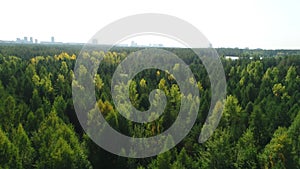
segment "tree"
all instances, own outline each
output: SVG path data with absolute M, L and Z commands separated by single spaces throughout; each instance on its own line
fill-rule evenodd
M 274 85 L 272 89 L 273 93 L 276 97 L 278 97 L 282 99 L 287 98 L 289 98 L 288 94 L 287 94 L 285 86 L 284 86 L 280 83 L 278 83 Z
M 37 89 L 34 89 L 32 94 L 32 98 L 30 100 L 30 104 L 32 111 L 36 111 L 38 108 L 42 107 L 42 99 L 40 97 L 39 93 Z
M 300 110 L 295 118 L 293 122 L 289 128 L 288 131 L 288 137 L 291 138 L 292 144 L 292 149 L 291 153 L 293 157 L 294 163 L 295 161 L 295 168 L 300 168 L 300 155 L 299 157 L 300 151 L 300 118 Z
M 27 116 L 26 120 L 26 124 L 25 127 L 27 131 L 31 132 L 38 129 L 38 125 L 36 117 L 32 111 L 30 111 Z
M 68 74 L 69 69 L 67 64 L 66 61 L 62 61 L 61 63 L 60 72 L 63 74 L 61 75 L 67 76 Z
M 62 96 L 59 96 L 55 98 L 52 108 L 52 111 L 56 112 L 58 116 L 64 120 L 65 121 L 67 121 L 67 118 L 65 112 L 67 105 L 67 104 Z
M 31 142 L 24 129 L 23 128 L 22 124 L 19 124 L 17 129 L 13 132 L 12 139 L 13 144 L 19 149 L 18 154 L 23 167 L 26 168 L 32 168 L 33 166 L 34 149 L 33 148 L 31 145 Z
M 266 122 L 267 120 L 266 115 L 262 110 L 260 103 L 259 105 L 254 106 L 253 111 L 250 116 L 250 120 L 249 125 L 252 130 L 253 128 L 254 137 L 257 142 L 259 146 L 265 146 L 269 141 L 270 137 L 270 133 L 268 133 L 268 123 Z
M 182 149 L 178 155 L 177 155 L 175 163 L 177 163 L 177 166 L 179 163 L 181 167 L 182 166 L 184 168 L 191 169 L 195 168 L 195 166 L 193 160 L 187 153 L 185 149 L 186 148 L 182 148 Z M 174 165 L 171 166 L 174 167 Z
M 38 130 L 37 133 L 34 134 L 33 139 L 34 146 L 37 151 L 37 160 L 35 164 L 37 168 L 91 168 L 90 164 L 85 153 L 84 147 L 81 146 L 77 137 L 72 127 L 67 125 L 57 116 L 55 112 L 51 112 L 47 118 L 43 121 Z
M 139 104 L 138 99 L 138 95 L 139 97 L 137 90 L 137 85 L 135 81 L 131 81 L 129 87 L 129 98 L 132 104 L 135 108 L 138 108 Z
M 227 128 L 222 130 L 218 129 L 214 132 L 214 135 L 205 143 L 206 149 L 208 152 L 204 155 L 209 158 L 208 164 L 208 168 L 233 168 L 234 162 L 236 156 L 233 147 L 232 143 L 230 140 L 230 133 Z
M 258 167 L 256 158 L 257 150 L 255 141 L 252 130 L 251 129 L 247 129 L 244 133 L 243 135 L 238 141 L 237 146 L 236 144 L 237 158 L 235 164 L 234 164 L 236 168 L 242 169 L 247 168 L 252 168 L 254 169 Z
M 293 168 L 294 165 L 293 162 L 291 151 L 292 151 L 291 142 L 291 138 L 288 137 L 287 129 L 279 127 L 275 132 L 272 139 L 268 145 L 266 145 L 263 151 L 259 156 L 260 161 L 262 169 L 263 168 Z
M 99 74 L 96 74 L 94 80 L 95 85 L 97 93 L 98 92 L 99 93 L 102 88 L 103 88 L 104 84 L 102 80 L 103 79 L 101 79 Z
M 7 132 L 11 130 L 14 126 L 15 122 L 15 109 L 16 105 L 15 100 L 12 96 L 8 96 L 5 100 L 4 103 L 4 107 L 3 111 L 0 111 L 0 126 Z
M 4 131 L 0 128 L 0 168 L 14 168 L 19 169 L 17 168 L 22 168 L 19 155 L 18 156 L 18 151 L 17 147 L 13 144 L 11 142 L 6 135 Z
M 224 121 L 223 124 L 224 125 L 229 127 L 232 134 L 231 134 L 234 140 L 237 140 L 242 134 L 245 129 L 245 121 L 246 123 L 244 112 L 243 112 L 241 107 L 238 102 L 237 98 L 231 95 L 229 95 L 226 99 L 223 113 L 224 115 L 222 120 Z
M 168 151 L 162 154 L 158 155 L 157 160 L 157 168 L 160 169 L 169 169 L 171 166 L 171 160 L 172 156 L 170 151 Z

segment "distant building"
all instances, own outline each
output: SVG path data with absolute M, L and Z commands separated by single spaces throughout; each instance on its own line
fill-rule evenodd
M 97 39 L 93 39 L 92 42 L 92 44 L 98 44 L 98 40 Z
M 25 39 L 18 38 L 17 37 L 15 42 L 18 43 L 29 43 L 28 38 L 26 37 L 23 38 Z
M 225 56 L 226 59 L 235 60 L 239 59 L 239 57 L 237 56 Z
M 35 44 L 33 43 L 38 44 L 38 43 L 41 44 L 52 44 L 56 45 L 65 44 L 62 42 L 55 42 L 55 40 L 54 36 L 51 37 L 51 41 L 40 41 L 39 43 L 38 39 L 34 39 L 33 37 L 29 37 L 29 40 L 27 36 L 24 36 L 24 39 L 20 38 L 16 38 L 16 40 L 14 41 L 1 41 L 1 43 L 13 43 L 28 44 Z M 82 43 L 73 43 L 71 44 L 81 45 L 85 45 Z M 69 44 L 71 43 L 66 43 Z
M 0 43 L 14 43 L 14 41 L 1 40 L 0 39 Z
M 244 57 L 234 56 L 225 56 L 225 59 L 232 60 L 236 60 L 246 58 L 248 58 L 248 57 Z M 259 57 L 260 60 L 264 59 L 262 58 L 264 57 Z M 249 59 L 253 59 L 253 57 L 249 57 L 249 58 Z
M 64 44 L 61 42 L 55 42 L 54 36 L 52 36 L 51 39 L 51 41 L 40 41 L 40 44 L 57 44 L 55 45 L 60 44 Z
M 149 47 L 163 47 L 163 44 L 150 44 Z
M 131 42 L 131 47 L 137 47 L 138 46 L 136 42 L 132 41 Z

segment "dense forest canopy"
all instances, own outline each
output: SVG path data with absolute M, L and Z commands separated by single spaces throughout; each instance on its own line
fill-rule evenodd
M 78 121 L 74 108 L 72 96 L 72 83 L 74 76 L 74 66 L 82 45 L 22 45 L 0 44 L 0 168 L 148 168 L 157 168 L 161 169 L 174 168 L 186 168 L 190 169 L 209 168 L 300 168 L 300 50 L 283 50 L 217 49 L 224 67 L 227 84 L 227 98 L 222 101 L 225 106 L 220 123 L 210 139 L 201 145 L 197 142 L 209 109 L 211 95 L 210 82 L 205 67 L 190 49 L 172 48 L 164 48 L 179 56 L 189 66 L 197 81 L 200 97 L 200 105 L 196 122 L 188 136 L 174 148 L 157 156 L 139 159 L 121 157 L 110 153 L 95 144 L 82 129 Z M 135 123 L 128 120 L 119 114 L 112 100 L 110 85 L 112 76 L 118 65 L 130 52 L 139 50 L 139 48 L 122 48 L 118 47 L 108 52 L 98 51 L 104 57 L 94 78 L 97 106 L 108 123 L 118 131 L 132 137 L 150 137 L 158 134 L 169 128 L 176 118 L 180 107 L 180 90 L 176 81 L 171 74 L 157 70 L 146 70 L 138 74 L 130 84 L 130 101 L 138 110 L 147 110 L 150 105 L 148 98 L 150 93 L 153 89 L 160 89 L 164 91 L 168 101 L 163 114 L 155 121 L 144 124 Z M 88 114 L 88 124 L 96 123 L 97 116 L 92 109 Z M 242 58 L 235 60 L 227 59 L 223 56 L 238 56 Z M 87 72 L 88 68 L 82 66 L 80 70 L 83 75 Z

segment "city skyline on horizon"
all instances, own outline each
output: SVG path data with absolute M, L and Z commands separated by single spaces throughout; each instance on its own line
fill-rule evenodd
M 46 40 L 40 41 L 37 39 L 32 39 L 35 41 L 31 42 L 30 39 L 34 37 L 24 36 L 22 40 L 22 38 L 15 38 L 15 40 L 8 40 L 0 39 L 0 43 L 6 43 L 25 44 L 76 44 L 80 45 L 89 44 L 96 44 L 92 42 L 72 42 L 64 41 L 58 42 L 54 40 L 53 41 L 54 36 L 51 36 L 49 41 Z M 114 46 L 123 47 L 162 47 L 187 48 L 183 44 L 177 45 L 179 43 L 176 43 L 176 45 L 159 43 L 145 43 L 145 41 L 141 42 L 135 41 L 134 42 L 131 38 L 129 43 L 129 40 L 126 40 L 125 43 L 122 41 L 116 44 L 114 44 Z M 300 50 L 300 48 L 288 48 L 290 49 L 284 48 L 279 48 L 273 49 L 261 48 L 241 47 L 214 47 L 213 44 L 210 44 L 209 48 L 225 48 L 232 49 L 236 48 L 239 49 L 258 50 Z M 101 44 L 95 43 L 98 45 L 109 45 L 107 44 Z M 25 40 L 27 37 L 27 41 Z M 93 40 L 88 40 L 91 41 Z M 29 41 L 28 39 L 29 37 Z
M 134 5 L 128 2 L 119 1 L 117 6 L 115 1 L 105 1 L 101 2 L 90 0 L 84 3 L 75 1 L 70 2 L 57 0 L 38 2 L 33 0 L 23 1 L 13 0 L 4 2 L 0 11 L 0 15 L 4 16 L 1 21 L 0 39 L 7 40 L 15 40 L 16 37 L 30 36 L 36 37 L 41 41 L 48 41 L 50 36 L 55 36 L 57 41 L 66 43 L 71 42 L 85 43 L 92 38 L 95 33 L 107 25 L 121 18 L 132 15 L 144 13 L 160 13 L 174 16 L 189 22 L 202 32 L 215 48 L 225 47 L 236 48 L 249 48 L 254 49 L 258 48 L 267 49 L 300 49 L 300 22 L 298 22 L 300 14 L 298 8 L 300 5 L 300 1 L 294 0 L 281 1 L 277 0 L 272 1 L 268 0 L 263 1 L 255 0 L 238 1 L 238 0 L 221 1 L 217 0 L 205 1 L 201 1 L 197 3 L 177 2 L 172 2 L 172 8 L 168 2 L 163 2 L 156 0 L 149 2 L 140 2 L 136 0 L 130 0 Z M 71 5 L 70 12 L 55 12 L 58 11 L 65 11 L 66 7 Z M 109 7 L 100 9 L 98 5 Z

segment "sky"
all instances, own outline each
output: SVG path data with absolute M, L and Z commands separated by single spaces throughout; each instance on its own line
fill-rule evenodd
M 211 0 L 188 0 L 184 1 L 168 0 L 153 0 L 149 1 L 133 0 L 109 0 L 105 1 L 101 0 L 83 0 L 85 1 L 67 0 L 12 0 L 6 1 L 2 0 L 0 4 L 0 40 L 16 40 L 16 38 L 31 37 L 40 41 L 50 41 L 51 36 L 54 36 L 56 41 L 65 42 L 77 42 L 86 43 L 99 30 L 105 26 L 117 20 L 130 15 L 145 13 L 161 13 L 175 16 L 184 20 L 190 23 L 199 29 L 207 38 L 212 43 L 213 47 L 228 47 L 274 49 L 300 49 L 300 0 L 294 0 Z M 138 38 L 137 43 L 141 44 L 160 43 L 170 43 L 161 39 Z

